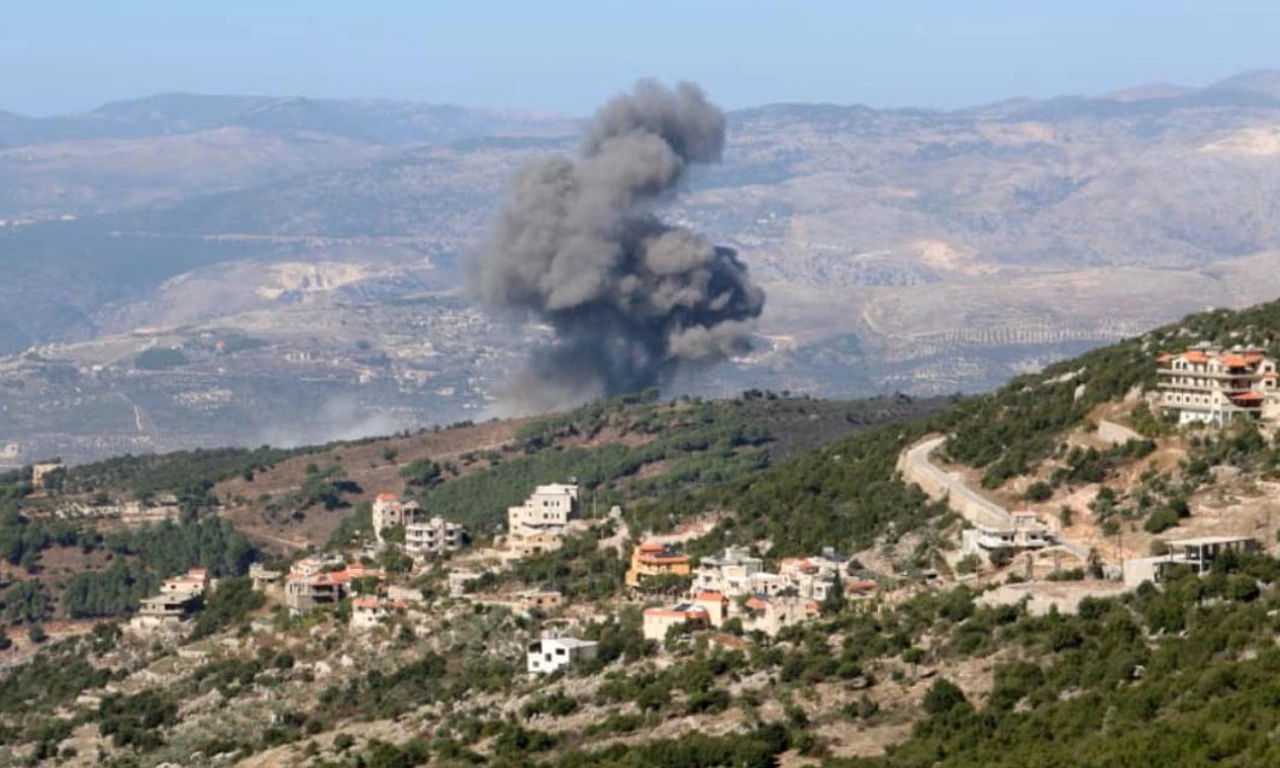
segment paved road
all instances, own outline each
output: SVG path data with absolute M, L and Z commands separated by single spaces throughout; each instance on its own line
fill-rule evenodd
M 906 479 L 918 483 L 933 499 L 947 497 L 950 507 L 972 524 L 990 527 L 1012 527 L 1012 517 L 1007 509 L 984 497 L 968 486 L 962 475 L 949 473 L 932 462 L 931 454 L 945 442 L 946 436 L 938 436 L 921 442 L 905 451 L 900 466 Z M 1090 549 L 1087 545 L 1061 538 L 1058 542 L 1062 548 L 1083 559 L 1087 559 Z
M 966 484 L 961 476 L 946 472 L 931 461 L 931 454 L 945 442 L 946 436 L 939 436 L 917 444 L 906 451 L 905 460 L 908 466 L 903 468 L 905 476 L 921 485 L 931 497 L 937 498 L 947 494 L 953 509 L 971 523 L 991 527 L 1012 527 L 1012 519 L 1007 510 L 975 492 Z

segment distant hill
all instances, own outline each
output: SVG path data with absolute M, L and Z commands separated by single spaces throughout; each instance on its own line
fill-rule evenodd
M 30 118 L 0 112 L 0 146 L 8 146 L 103 139 L 137 139 L 231 127 L 282 132 L 315 132 L 377 143 L 442 143 L 480 136 L 540 133 L 564 133 L 573 129 L 567 117 L 385 100 L 351 100 L 209 95 L 174 93 L 105 104 L 90 112 L 41 118 Z
M 1020 99 L 950 111 L 821 104 L 775 104 L 731 112 L 724 163 L 699 171 L 663 212 L 738 250 L 770 295 L 752 356 L 677 384 L 680 392 L 717 396 L 754 387 L 838 396 L 900 391 L 926 395 L 990 389 L 1006 379 L 1209 306 L 1236 307 L 1280 296 L 1280 97 L 1270 86 L 1280 75 L 1257 71 L 1197 89 L 1151 85 L 1098 97 Z M 0 284 L 0 356 L 58 342 L 83 345 L 44 353 L 78 360 L 87 371 L 136 355 L 147 341 L 131 335 L 138 327 L 175 331 L 174 342 L 229 327 L 277 345 L 266 358 L 335 359 L 340 370 L 315 370 L 307 382 L 388 376 L 388 392 L 416 397 L 415 421 L 459 409 L 457 382 L 430 384 L 438 342 L 455 368 L 464 360 L 506 364 L 491 323 L 405 331 L 397 302 L 421 299 L 421 292 L 461 293 L 461 262 L 480 242 L 514 171 L 536 157 L 572 150 L 577 138 L 573 119 L 390 101 L 223 96 L 163 95 L 109 104 L 86 114 L 37 119 L 0 114 L 0 241 L 10 273 Z M 412 388 L 392 388 L 389 370 L 317 353 L 334 338 L 342 345 L 378 343 L 391 362 L 418 353 Z M 336 284 L 281 286 L 277 267 L 301 275 L 312 269 L 349 275 Z M 468 409 L 494 399 L 501 380 L 467 374 Z M 244 372 L 221 367 L 204 372 L 210 390 Z M 14 383 L 0 391 L 0 407 L 26 408 Z M 231 403 L 254 401 L 233 383 Z

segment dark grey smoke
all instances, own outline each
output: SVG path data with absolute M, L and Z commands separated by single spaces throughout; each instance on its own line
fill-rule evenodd
M 747 349 L 753 321 L 762 312 L 764 296 L 732 249 L 712 245 L 691 231 L 661 222 L 652 211 L 654 204 L 674 193 L 691 164 L 719 162 L 724 142 L 725 118 L 696 85 L 681 83 L 675 90 L 644 80 L 600 109 L 587 129 L 578 159 L 552 157 L 521 170 L 488 242 L 472 264 L 473 293 L 490 308 L 531 314 L 548 322 L 556 331 L 555 343 L 534 353 L 528 370 L 514 386 L 512 395 L 526 408 L 555 407 L 664 384 L 681 367 L 712 363 Z

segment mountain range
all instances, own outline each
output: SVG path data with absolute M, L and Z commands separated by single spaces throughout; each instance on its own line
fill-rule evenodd
M 71 439 L 86 397 L 94 401 L 94 430 L 126 430 L 134 448 L 176 448 L 191 443 L 189 397 L 227 390 L 229 403 L 199 430 L 213 444 L 254 439 L 252 415 L 236 410 L 243 375 L 267 386 L 300 387 L 298 376 L 264 364 L 264 355 L 325 361 L 325 398 L 351 398 L 360 412 L 421 424 L 480 412 L 498 396 L 503 372 L 519 361 L 528 327 L 514 337 L 463 299 L 458 261 L 479 241 L 517 167 L 537 157 L 574 148 L 579 122 L 571 117 L 395 102 L 174 94 L 109 104 L 84 114 L 38 118 L 0 114 L 0 355 L 0 429 L 24 451 L 98 455 Z M 1015 100 L 951 111 L 782 103 L 731 112 L 724 162 L 697 175 L 663 213 L 737 249 L 769 296 L 753 353 L 700 379 L 677 382 L 683 392 L 718 394 L 754 387 L 849 396 L 897 390 L 923 395 L 987 389 L 1013 375 L 1205 307 L 1253 304 L 1280 295 L 1280 73 L 1262 70 L 1196 89 L 1158 83 L 1102 96 Z M 252 337 L 254 349 L 147 375 L 163 397 L 140 399 L 134 357 L 154 344 L 189 348 L 202 337 Z M 415 358 L 432 339 L 404 324 L 447 322 L 453 353 Z M 403 302 L 460 302 L 427 321 Z M 15 418 L 36 399 L 61 402 L 45 415 Z M 396 382 L 393 395 L 356 386 L 370 377 Z M 406 391 L 405 381 L 434 378 L 438 383 Z M 384 363 L 352 363 L 382 352 Z

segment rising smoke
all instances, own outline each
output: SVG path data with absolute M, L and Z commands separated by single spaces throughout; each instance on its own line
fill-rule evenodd
M 471 262 L 473 294 L 488 308 L 534 316 L 553 326 L 556 341 L 534 352 L 528 368 L 512 386 L 511 396 L 523 411 L 554 408 L 665 384 L 679 369 L 717 362 L 747 349 L 753 321 L 763 311 L 764 293 L 749 280 L 747 269 L 732 249 L 716 246 L 684 228 L 662 222 L 652 207 L 674 193 L 692 164 L 719 162 L 725 138 L 725 118 L 696 85 L 682 83 L 674 90 L 644 80 L 600 109 L 588 127 L 578 158 L 552 157 L 521 170 L 487 243 Z

